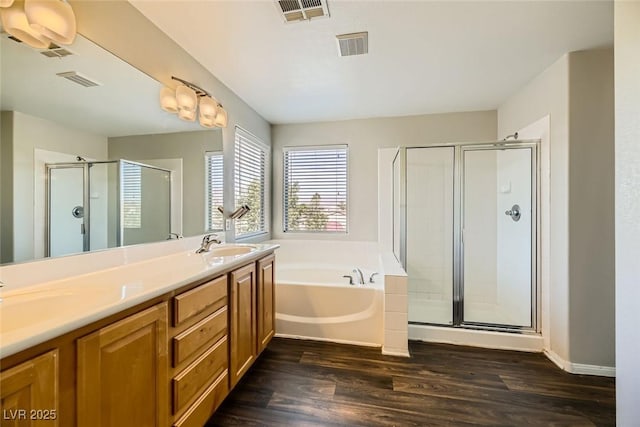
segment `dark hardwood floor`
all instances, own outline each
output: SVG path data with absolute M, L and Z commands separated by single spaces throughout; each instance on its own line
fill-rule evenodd
M 506 426 L 615 426 L 615 382 L 612 378 L 572 375 L 559 369 L 543 355 L 440 344 L 410 342 L 411 358 L 383 356 L 378 349 L 309 341 L 275 338 L 208 423 L 207 427 L 220 426 L 456 426 L 475 425 Z

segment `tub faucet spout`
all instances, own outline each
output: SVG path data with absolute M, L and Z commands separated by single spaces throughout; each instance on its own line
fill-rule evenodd
M 355 273 L 359 284 L 365 284 L 364 276 L 361 270 L 362 269 L 356 268 L 351 272 Z

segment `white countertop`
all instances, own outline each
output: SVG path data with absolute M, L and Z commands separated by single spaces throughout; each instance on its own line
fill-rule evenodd
M 270 252 L 280 246 L 276 244 L 250 244 L 256 249 L 246 254 L 220 257 L 209 253 L 197 254 L 192 250 L 167 255 L 38 284 L 13 288 L 8 285 L 0 295 L 0 359 L 134 306 L 188 284 L 214 275 L 219 272 L 246 264 L 248 260 Z

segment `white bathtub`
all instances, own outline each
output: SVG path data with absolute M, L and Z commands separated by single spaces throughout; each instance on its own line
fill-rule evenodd
M 369 277 L 374 270 L 358 264 L 355 260 L 347 264 L 344 258 L 341 263 L 333 262 L 288 262 L 285 249 L 282 255 L 277 252 L 276 281 L 276 335 L 281 336 L 372 346 L 381 346 L 383 342 L 384 288 L 384 279 L 382 275 L 375 276 L 375 283 L 368 283 Z M 356 266 L 362 269 L 367 283 L 363 285 L 349 285 L 349 279 L 341 276 L 351 273 Z M 291 243 L 278 241 L 281 245 L 286 246 Z M 327 256 L 315 259 L 327 260 Z M 357 283 L 356 275 L 353 282 Z

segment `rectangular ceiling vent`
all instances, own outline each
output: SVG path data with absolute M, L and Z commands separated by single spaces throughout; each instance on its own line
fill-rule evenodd
M 91 87 L 100 86 L 101 84 L 92 80 L 89 78 L 78 73 L 74 71 L 68 71 L 70 72 L 57 73 L 57 75 L 73 82 L 82 86 L 87 87 Z
M 303 21 L 325 16 L 329 16 L 328 8 L 325 0 L 275 0 L 279 11 L 284 18 L 285 22 L 292 22 Z
M 51 58 L 62 58 L 68 56 L 74 55 L 74 53 L 68 50 L 57 45 L 52 43 L 47 49 L 41 51 L 40 53 L 46 57 Z
M 339 56 L 349 56 L 367 54 L 368 52 L 368 32 L 361 32 L 357 33 L 354 33 L 338 35 L 336 37 L 338 42 Z

